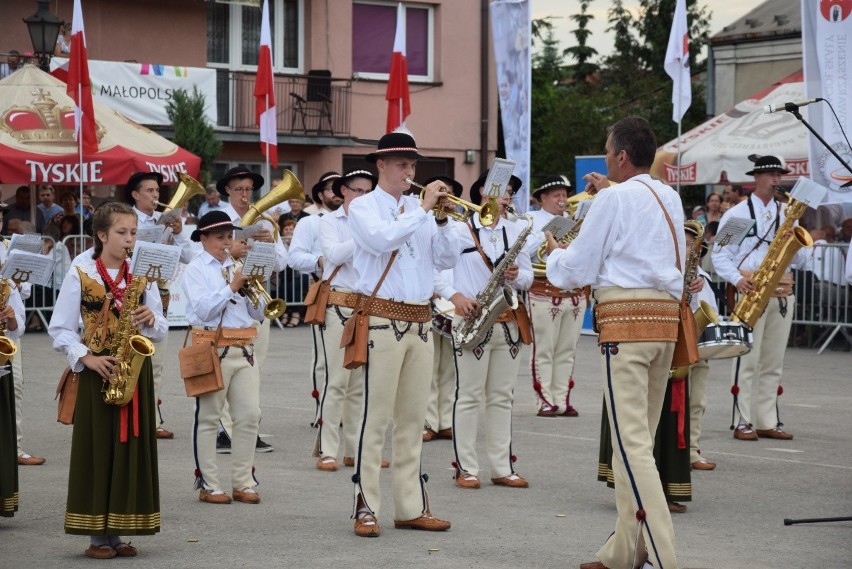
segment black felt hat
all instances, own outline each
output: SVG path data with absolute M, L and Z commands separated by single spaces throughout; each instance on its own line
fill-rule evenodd
M 338 172 L 330 171 L 320 176 L 319 180 L 312 188 L 311 193 L 312 199 L 315 204 L 319 204 L 321 202 L 319 195 L 325 188 L 327 182 L 338 179 L 342 176 Z
M 371 189 L 375 189 L 377 182 L 377 178 L 372 173 L 367 170 L 359 168 L 355 168 L 347 172 L 333 181 L 332 188 L 334 195 L 341 199 L 344 198 L 341 191 L 341 186 L 346 185 L 352 180 L 356 178 L 363 178 L 369 180 L 371 183 Z
M 440 181 L 449 186 L 451 189 L 455 197 L 461 197 L 463 191 L 463 187 L 461 183 L 455 180 L 448 176 L 434 176 L 430 178 L 425 181 L 424 186 L 429 184 L 435 181 Z
M 768 155 L 759 157 L 754 163 L 753 170 L 746 172 L 746 175 L 753 175 L 761 173 L 774 172 L 778 172 L 782 174 L 786 174 L 790 173 L 790 170 L 786 169 L 780 159 L 774 156 Z
M 540 186 L 533 191 L 532 195 L 536 200 L 540 200 L 541 193 L 556 188 L 565 188 L 568 192 L 570 194 L 574 193 L 573 189 L 567 177 L 563 176 L 549 176 L 544 179 L 541 186 Z
M 486 169 L 481 175 L 473 184 L 470 189 L 470 201 L 475 204 L 479 204 L 481 200 L 481 191 L 487 179 L 490 169 Z M 509 183 L 512 188 L 512 194 L 516 193 L 523 185 L 521 179 L 516 176 L 512 175 Z
M 217 181 L 216 185 L 217 189 L 221 195 L 227 198 L 229 197 L 226 190 L 226 186 L 229 181 L 235 178 L 250 178 L 253 182 L 253 189 L 256 190 L 261 189 L 265 181 L 262 175 L 253 172 L 242 166 L 236 166 L 238 167 L 231 168 L 222 178 Z
M 415 140 L 410 134 L 399 132 L 392 132 L 385 135 L 379 140 L 376 151 L 367 155 L 366 160 L 371 163 L 375 163 L 379 159 L 394 156 L 415 159 L 423 159 L 424 157 L 418 153 Z
M 213 232 L 233 231 L 240 228 L 234 225 L 229 215 L 225 212 L 221 210 L 213 210 L 202 216 L 198 222 L 196 230 L 193 231 L 190 237 L 192 241 L 198 242 L 202 233 Z
M 131 175 L 126 183 L 124 195 L 126 203 L 131 205 L 135 205 L 135 201 L 132 196 L 132 193 L 141 181 L 150 179 L 156 181 L 158 186 L 162 186 L 163 180 L 163 176 L 158 172 L 148 171 L 150 172 L 136 172 Z

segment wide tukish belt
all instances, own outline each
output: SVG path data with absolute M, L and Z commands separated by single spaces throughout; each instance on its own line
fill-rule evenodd
M 560 289 L 549 282 L 546 278 L 540 277 L 533 278 L 533 283 L 529 290 L 530 294 L 552 298 L 554 297 L 563 298 L 576 297 L 582 295 L 585 291 L 581 288 L 569 290 Z
M 679 302 L 675 300 L 633 299 L 598 303 L 595 307 L 596 323 L 599 334 L 599 343 L 628 342 L 643 342 L 676 341 L 678 336 L 679 310 Z
M 431 322 L 432 318 L 432 313 L 430 303 L 417 304 L 394 301 L 377 297 L 373 298 L 371 301 L 366 297 L 359 295 L 364 300 L 359 300 L 359 307 L 368 302 L 368 315 L 375 316 L 395 320 L 420 323 Z
M 221 331 L 221 335 L 216 347 L 225 347 L 234 346 L 243 347 L 252 345 L 254 339 L 257 335 L 257 328 L 252 327 L 246 328 L 231 328 L 223 327 Z M 212 343 L 216 338 L 218 332 L 216 327 L 193 327 L 192 332 L 193 344 L 201 340 L 208 341 Z

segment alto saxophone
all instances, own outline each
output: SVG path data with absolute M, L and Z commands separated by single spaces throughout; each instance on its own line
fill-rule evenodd
M 481 343 L 496 320 L 506 309 L 516 309 L 518 305 L 517 293 L 505 283 L 504 271 L 513 263 L 522 250 L 525 243 L 531 233 L 534 221 L 530 215 L 516 215 L 527 222 L 527 226 L 523 229 L 512 246 L 494 269 L 484 289 L 475 297 L 480 306 L 480 311 L 476 316 L 462 321 L 453 331 L 456 345 L 462 348 L 471 348 Z
M 7 325 L 5 320 L 0 320 L 0 365 L 5 365 L 12 359 L 17 351 L 14 341 L 6 337 Z M 0 310 L 5 309 L 12 291 L 13 284 L 7 279 L 0 279 Z
M 793 224 L 804 214 L 808 206 L 804 203 L 791 198 L 785 210 L 785 220 L 778 229 L 761 264 L 751 277 L 755 287 L 754 291 L 741 296 L 733 311 L 731 321 L 743 323 L 753 328 L 764 311 L 771 295 L 798 250 L 803 247 L 808 248 L 813 247 L 813 240 L 806 230 Z
M 111 405 L 122 406 L 127 404 L 132 398 L 136 388 L 141 368 L 145 358 L 154 354 L 155 350 L 153 343 L 147 338 L 139 334 L 139 330 L 132 323 L 132 313 L 139 305 L 140 298 L 148 283 L 148 279 L 140 275 L 133 278 L 125 293 L 122 307 L 116 330 L 108 349 L 111 356 L 118 360 L 118 367 L 116 372 L 103 387 L 104 402 Z M 131 256 L 133 250 L 127 249 L 127 257 Z

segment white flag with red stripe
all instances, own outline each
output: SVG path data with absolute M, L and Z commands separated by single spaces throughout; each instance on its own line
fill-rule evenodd
M 396 28 L 393 51 L 386 95 L 388 103 L 388 110 L 386 132 L 390 133 L 405 123 L 406 118 L 410 113 L 410 103 L 406 53 L 406 33 L 405 12 L 401 3 L 398 4 Z
M 87 53 L 82 11 L 80 0 L 74 0 L 73 11 L 72 32 L 67 81 L 67 93 L 75 102 L 75 139 L 82 142 L 83 152 L 87 154 L 96 153 L 98 149 L 96 126 L 92 96 L 92 87 L 89 75 Z
M 262 11 L 261 36 L 255 89 L 254 94 L 256 101 L 256 123 L 259 128 L 261 151 L 272 167 L 277 167 L 278 163 L 277 148 L 277 131 L 274 89 L 273 61 L 271 49 L 271 32 L 269 14 L 268 0 L 264 0 Z
M 666 72 L 673 80 L 673 91 L 672 95 L 673 109 L 673 121 L 679 124 L 691 104 L 691 87 L 689 55 L 689 44 L 688 29 L 685 0 L 677 0 L 664 65 Z

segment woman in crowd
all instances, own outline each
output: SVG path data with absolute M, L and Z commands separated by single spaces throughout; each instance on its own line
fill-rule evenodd
M 704 226 L 711 222 L 718 222 L 721 218 L 723 214 L 722 207 L 722 197 L 718 194 L 712 191 L 707 197 L 705 203 L 705 219 Z
M 295 302 L 301 304 L 310 285 L 308 276 L 292 269 L 288 266 L 285 270 L 279 273 L 279 287 L 278 296 L 284 299 L 287 304 L 287 309 L 280 319 L 284 326 L 290 328 L 300 326 L 305 309 L 304 306 L 294 306 Z M 282 238 L 288 247 L 297 223 L 296 219 L 288 217 L 296 212 L 295 209 L 279 217 L 279 225 Z M 299 200 L 291 200 L 291 208 L 294 202 L 298 202 L 300 210 L 303 203 Z M 297 218 L 308 216 L 304 212 L 296 213 Z

